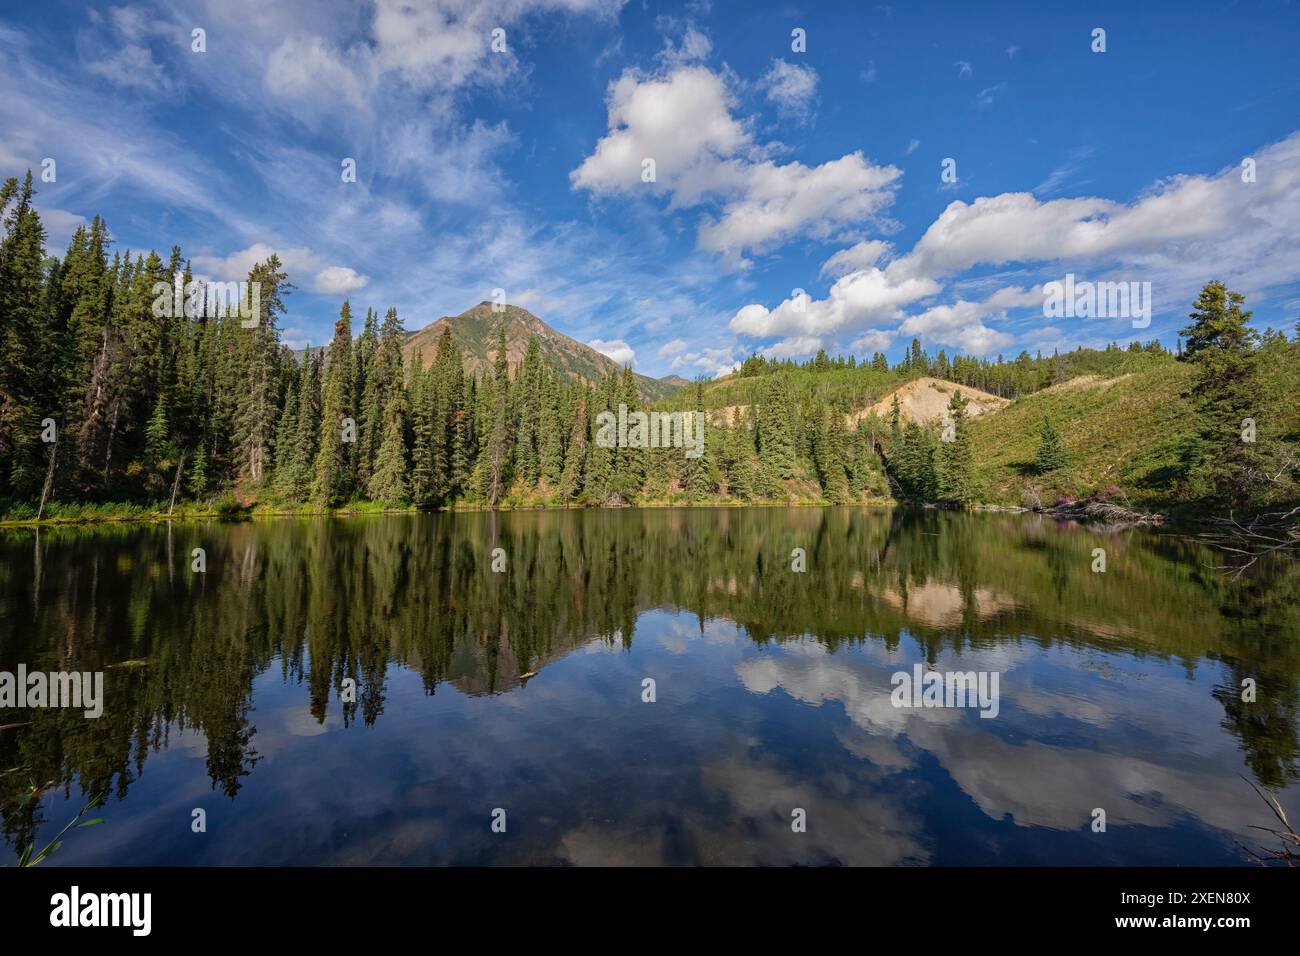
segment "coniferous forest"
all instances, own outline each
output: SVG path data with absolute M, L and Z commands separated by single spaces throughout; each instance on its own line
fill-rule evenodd
M 0 327 L 5 357 L 0 376 L 0 500 L 9 519 L 206 507 L 232 512 L 250 508 L 418 507 L 776 501 L 844 502 L 886 498 L 964 504 L 988 500 L 992 478 L 979 467 L 997 428 L 968 416 L 962 386 L 1023 402 L 1042 395 L 1046 411 L 1025 428 L 1035 443 L 1018 467 L 1028 482 L 1070 478 L 1072 462 L 1090 450 L 1067 449 L 1046 396 L 1091 371 L 1122 377 L 1180 369 L 1168 399 L 1185 411 L 1134 485 L 1160 503 L 1248 511 L 1296 499 L 1295 414 L 1286 401 L 1300 346 L 1281 333 L 1252 331 L 1242 297 L 1214 282 L 1200 294 L 1176 355 L 1156 342 L 1005 361 L 928 354 L 917 341 L 894 367 L 878 352 L 865 362 L 820 354 L 805 364 L 752 357 L 723 383 L 695 382 L 654 407 L 703 412 L 707 423 L 704 455 L 692 459 L 679 449 L 605 448 L 595 440 L 600 412 L 644 407 L 630 367 L 594 383 L 563 375 L 544 363 L 534 340 L 512 369 L 501 330 L 487 374 L 468 373 L 454 337 L 444 329 L 432 355 L 405 356 L 406 329 L 394 308 L 357 315 L 345 300 L 327 346 L 294 352 L 281 341 L 279 322 L 294 287 L 276 255 L 254 265 L 246 279 L 261 286 L 259 314 L 249 320 L 225 303 L 159 309 L 159 288 L 191 288 L 194 273 L 178 246 L 166 258 L 117 248 L 101 217 L 78 229 L 62 257 L 49 256 L 29 174 L 0 188 Z M 901 415 L 896 394 L 887 414 L 861 411 L 872 399 L 919 375 L 954 383 L 942 421 L 920 424 Z M 1258 428 L 1263 440 L 1242 441 L 1245 421 Z

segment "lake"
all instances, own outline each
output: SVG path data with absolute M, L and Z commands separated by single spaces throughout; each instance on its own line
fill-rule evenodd
M 1235 578 L 1215 568 L 1222 559 L 1190 539 L 1147 532 L 1100 533 L 1030 515 L 842 507 L 464 513 L 10 530 L 0 533 L 0 671 L 103 671 L 103 716 L 53 707 L 0 709 L 0 758 L 5 863 L 28 841 L 49 842 L 95 792 L 107 792 L 101 824 L 71 831 L 45 865 L 640 864 L 1056 865 L 1249 864 L 1239 844 L 1267 845 L 1272 814 L 1247 781 L 1277 790 L 1283 807 L 1299 819 L 1297 719 L 1300 688 L 1300 567 L 1262 564 Z M 996 674 L 996 716 L 972 706 L 896 706 L 896 674 L 915 674 Z M 203 548 L 207 570 L 193 572 L 193 549 Z

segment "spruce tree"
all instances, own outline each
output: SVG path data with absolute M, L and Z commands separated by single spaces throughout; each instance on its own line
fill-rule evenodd
M 564 500 L 573 500 L 583 493 L 589 450 L 589 436 L 588 407 L 591 401 L 590 389 L 579 398 L 573 425 L 570 434 L 562 473 L 559 485 L 560 497 Z
M 508 491 L 510 480 L 510 452 L 512 439 L 509 416 L 510 403 L 507 348 L 504 324 L 498 333 L 493 366 L 493 389 L 490 430 L 484 448 L 485 470 L 485 495 L 489 505 L 496 507 Z
M 1190 477 L 1209 488 L 1211 497 L 1224 504 L 1238 507 L 1248 500 L 1254 475 L 1260 473 L 1258 445 L 1242 439 L 1247 419 L 1258 420 L 1260 399 L 1257 375 L 1259 362 L 1257 333 L 1247 325 L 1253 313 L 1243 310 L 1244 296 L 1229 290 L 1222 282 L 1209 282 L 1201 291 L 1190 314 L 1191 324 L 1179 332 L 1186 340 L 1184 355 L 1196 374 L 1189 394 L 1195 405 L 1198 426 L 1195 440 L 1183 452 Z
M 372 499 L 395 502 L 406 501 L 409 489 L 406 445 L 407 419 L 406 393 L 403 372 L 402 346 L 405 334 L 395 309 L 390 308 L 385 316 L 373 373 L 378 382 L 378 390 L 383 403 L 382 412 L 383 429 L 378 450 L 372 466 L 367 490 Z
M 318 450 L 315 460 L 311 496 L 318 504 L 329 506 L 345 501 L 351 494 L 348 451 L 343 439 L 344 419 L 352 417 L 348 402 L 352 393 L 351 370 L 351 317 L 350 302 L 344 301 L 325 362 Z
M 948 406 L 948 419 L 943 423 L 945 429 L 951 428 L 951 440 L 941 441 L 938 493 L 943 500 L 965 504 L 975 499 L 976 495 L 973 452 L 969 430 L 970 426 L 966 411 L 968 404 L 960 390 L 954 390 Z
M 1035 459 L 1035 467 L 1039 474 L 1046 474 L 1064 467 L 1069 463 L 1068 455 L 1060 436 L 1049 418 L 1045 416 L 1040 427 L 1040 440 Z
M 564 422 L 562 418 L 560 386 L 555 373 L 545 369 L 545 377 L 542 385 L 539 451 L 540 474 L 548 489 L 554 489 L 559 485 L 564 466 L 563 454 Z

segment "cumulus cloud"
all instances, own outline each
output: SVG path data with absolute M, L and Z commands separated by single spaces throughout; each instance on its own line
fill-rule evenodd
M 874 267 L 850 273 L 836 281 L 825 299 L 815 300 L 805 297 L 787 299 L 771 311 L 759 303 L 740 308 L 729 324 L 730 329 L 737 334 L 755 337 L 803 335 L 820 335 L 861 326 L 874 321 L 900 318 L 900 308 L 941 291 L 941 285 L 933 279 L 906 275 L 894 263 L 884 270 Z
M 660 346 L 657 352 L 658 357 L 666 357 L 677 354 L 683 351 L 688 347 L 688 343 L 681 339 L 677 338 L 669 341 Z
M 895 337 L 895 333 L 885 330 L 869 329 L 853 341 L 850 347 L 852 351 L 859 354 L 869 352 L 882 352 L 887 349 Z
M 276 96 L 294 99 L 321 99 L 321 105 L 344 103 L 355 109 L 364 109 L 367 104 L 370 67 L 365 64 L 349 64 L 350 55 L 329 46 L 326 40 L 318 36 L 293 35 L 287 38 L 271 53 L 263 79 L 266 91 Z
M 570 176 L 573 186 L 599 195 L 648 193 L 669 196 L 669 208 L 685 208 L 708 202 L 719 204 L 719 212 L 702 218 L 698 236 L 699 248 L 716 252 L 732 267 L 744 267 L 747 253 L 762 253 L 797 237 L 828 238 L 848 223 L 866 222 L 881 214 L 891 202 L 901 173 L 895 166 L 875 166 L 858 151 L 816 166 L 775 162 L 753 139 L 749 124 L 733 116 L 734 100 L 723 77 L 701 65 L 679 67 L 663 75 L 648 77 L 627 70 L 609 89 L 608 132 Z M 642 182 L 643 162 L 654 159 L 655 182 Z
M 597 338 L 591 340 L 587 343 L 590 347 L 612 359 L 621 366 L 630 366 L 635 365 L 635 353 L 632 347 L 625 341 L 621 339 L 607 340 Z
M 760 350 L 760 354 L 769 359 L 796 359 L 810 357 L 825 346 L 825 342 L 821 337 L 809 336 L 799 336 L 781 340 L 773 345 Z
M 809 66 L 789 63 L 783 59 L 776 59 L 759 83 L 759 88 L 765 90 L 767 100 L 775 105 L 780 115 L 802 122 L 810 120 L 816 96 L 818 76 L 815 70 Z
M 228 282 L 246 277 L 255 264 L 265 261 L 276 254 L 287 272 L 315 272 L 320 266 L 317 256 L 306 246 L 293 247 L 272 245 L 259 242 L 224 256 L 196 255 L 191 260 L 196 271 Z
M 882 335 L 881 321 L 898 322 L 893 332 L 983 355 L 1012 344 L 1014 336 L 995 327 L 1013 309 L 1042 306 L 1042 285 L 1001 288 L 986 299 L 933 304 L 912 315 L 905 310 L 939 294 L 950 277 L 981 266 L 1053 267 L 1060 274 L 1085 269 L 1095 276 L 1152 282 L 1157 311 L 1179 311 L 1208 276 L 1214 275 L 1252 292 L 1300 281 L 1300 261 L 1289 252 L 1300 229 L 1300 136 L 1300 131 L 1255 153 L 1257 181 L 1245 184 L 1235 164 L 1214 175 L 1178 175 L 1162 181 L 1129 203 L 1094 197 L 1041 200 L 1030 193 L 1007 193 L 948 204 L 908 253 L 881 266 L 889 251 L 884 243 L 866 242 L 838 252 L 823 265 L 822 274 L 839 275 L 824 299 L 787 300 L 772 310 L 757 302 L 738 309 L 729 324 L 741 336 L 797 338 L 863 328 Z
M 740 261 L 745 251 L 761 252 L 799 235 L 820 239 L 828 238 L 845 225 L 871 220 L 893 201 L 893 187 L 902 173 L 894 166 L 879 167 L 870 163 L 858 151 L 811 168 L 799 162 L 780 164 L 768 161 L 753 166 L 747 171 L 744 196 L 726 205 L 718 221 L 708 221 L 700 228 L 699 247 L 719 252 L 732 261 Z
M 677 355 L 670 365 L 675 370 L 699 370 L 712 375 L 716 378 L 731 373 L 739 367 L 740 363 L 731 348 L 703 348 L 696 351 L 692 351 Z
M 353 268 L 338 266 L 329 266 L 317 273 L 313 287 L 313 291 L 327 294 L 344 295 L 365 287 L 369 281 L 369 276 L 359 275 Z
M 680 44 L 674 43 L 671 37 L 666 39 L 664 48 L 660 54 L 660 61 L 669 66 L 677 66 L 706 60 L 712 50 L 712 44 L 708 37 L 692 24 L 688 24 L 685 30 Z
M 295 247 L 279 246 L 259 242 L 225 256 L 197 255 L 191 260 L 196 272 L 204 277 L 222 281 L 235 281 L 246 277 L 255 264 L 266 261 L 273 255 L 277 255 L 283 267 L 290 275 L 305 273 L 314 274 L 310 291 L 324 294 L 344 295 L 365 287 L 369 281 L 368 276 L 358 274 L 354 268 L 335 265 L 322 265 L 319 256 L 308 247 L 302 246 Z
M 891 244 L 881 240 L 864 240 L 851 247 L 838 251 L 822 264 L 820 275 L 842 276 L 851 272 L 871 267 L 890 252 Z
M 626 72 L 610 87 L 608 113 L 609 132 L 599 140 L 594 150 L 571 175 L 572 185 L 599 193 L 633 192 L 646 189 L 673 192 L 675 205 L 691 205 L 711 191 L 735 187 L 734 170 L 727 169 L 726 158 L 752 142 L 747 129 L 730 115 L 732 99 L 721 77 L 704 67 L 683 67 L 662 78 L 643 79 L 633 72 Z M 643 160 L 654 159 L 656 183 L 642 182 Z

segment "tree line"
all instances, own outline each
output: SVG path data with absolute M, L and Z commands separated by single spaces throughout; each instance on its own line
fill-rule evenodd
M 0 344 L 0 509 L 12 516 L 40 515 L 51 502 L 125 502 L 172 507 L 179 501 L 341 506 L 350 502 L 380 502 L 430 508 L 466 503 L 608 504 L 665 501 L 818 499 L 842 502 L 889 495 L 919 501 L 970 502 L 979 496 L 964 397 L 955 389 L 945 419 L 929 426 L 902 420 L 896 403 L 885 422 L 832 391 L 808 386 L 808 374 L 858 367 L 855 357 L 830 359 L 824 352 L 803 365 L 751 357 L 740 370 L 747 403 L 706 409 L 701 381 L 668 403 L 705 416 L 704 454 L 689 458 L 679 448 L 608 448 L 596 440 L 600 412 L 643 408 L 629 367 L 590 384 L 547 366 L 534 339 L 512 370 L 502 325 L 485 374 L 468 373 L 457 341 L 446 329 L 430 354 L 405 357 L 406 335 L 396 310 L 367 311 L 355 337 L 351 304 L 345 300 L 328 346 L 296 353 L 282 341 L 278 322 L 293 287 L 277 255 L 253 265 L 246 279 L 261 290 L 256 315 L 242 316 L 229 302 L 158 309 L 158 288 L 192 287 L 193 270 L 175 245 L 167 258 L 117 250 L 101 217 L 77 229 L 62 259 L 47 256 L 30 174 L 0 185 Z M 1294 459 L 1278 459 L 1277 442 L 1245 446 L 1237 433 L 1259 403 L 1261 343 L 1237 294 L 1211 282 L 1198 300 L 1178 356 L 1201 370 L 1194 390 L 1199 426 L 1181 450 L 1179 480 L 1194 494 L 1241 505 L 1265 479 L 1282 498 L 1294 490 Z M 1109 355 L 1088 351 L 994 363 L 967 357 L 929 356 L 917 341 L 895 370 L 877 352 L 869 367 L 895 376 L 925 374 L 1009 394 L 1035 390 Z M 1036 467 L 1046 473 L 1068 462 L 1052 422 L 1045 422 Z M 1124 353 L 1173 361 L 1159 343 L 1133 343 Z

